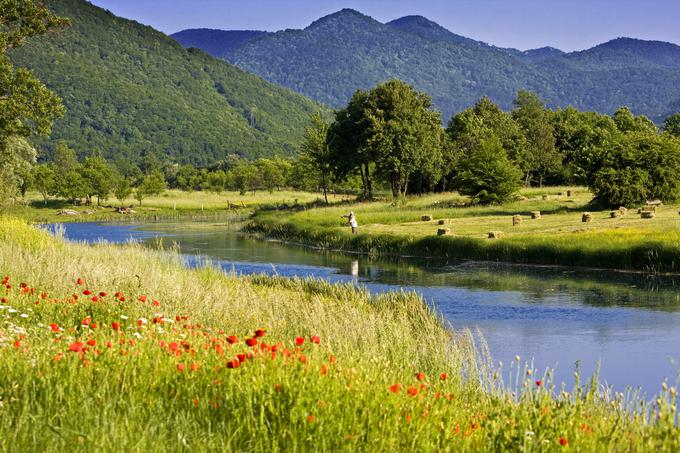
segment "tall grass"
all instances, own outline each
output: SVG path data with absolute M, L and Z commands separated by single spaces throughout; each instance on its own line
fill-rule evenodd
M 116 246 L 67 244 L 16 219 L 0 218 L 0 273 L 9 277 L 2 284 L 0 339 L 0 449 L 16 451 L 130 451 L 205 450 L 306 451 L 310 450 L 411 451 L 549 450 L 572 449 L 587 451 L 670 451 L 680 449 L 680 439 L 675 423 L 674 389 L 666 389 L 652 405 L 634 399 L 635 408 L 626 407 L 621 395 L 598 394 L 596 384 L 567 393 L 553 387 L 549 375 L 541 376 L 518 360 L 505 373 L 484 365 L 468 333 L 454 334 L 415 294 L 371 295 L 360 289 L 314 281 L 226 275 L 214 268 L 186 269 L 177 254 L 164 250 L 150 251 L 135 245 Z M 513 376 L 512 392 L 501 385 L 503 375 Z M 247 347 L 245 337 L 259 344 Z

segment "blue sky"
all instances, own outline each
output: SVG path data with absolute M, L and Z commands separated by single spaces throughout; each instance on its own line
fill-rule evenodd
M 568 51 L 584 49 L 620 36 L 668 41 L 680 44 L 680 0 L 417 0 L 367 0 L 361 1 L 313 0 L 91 0 L 94 4 L 105 8 L 120 16 L 136 20 L 169 34 L 187 28 L 256 29 L 273 31 L 289 28 L 304 28 L 315 19 L 343 8 L 353 8 L 382 22 L 412 14 L 422 15 L 459 34 L 499 46 L 526 49 L 548 45 Z

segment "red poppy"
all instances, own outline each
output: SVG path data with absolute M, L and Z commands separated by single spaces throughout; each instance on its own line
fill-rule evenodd
M 540 380 L 536 380 L 535 383 L 536 386 L 539 387 L 542 385 L 542 381 Z
M 114 331 L 119 331 L 120 327 L 120 324 L 117 322 L 112 322 L 112 327 Z
M 69 345 L 69 351 L 74 352 L 82 352 L 84 348 L 84 343 L 80 342 L 74 342 Z
M 238 338 L 236 336 L 232 335 L 227 337 L 227 341 L 231 344 L 234 344 L 238 342 Z
M 236 356 L 239 362 L 245 362 L 246 358 L 246 355 L 242 353 L 240 353 L 236 355 Z
M 95 329 L 98 327 L 96 323 L 92 322 L 90 324 L 90 328 Z
M 196 371 L 200 368 L 200 364 L 195 362 L 190 365 L 190 370 L 192 371 Z
M 178 351 L 180 348 L 179 344 L 176 342 L 170 342 L 168 346 L 171 351 Z
M 254 338 L 249 338 L 245 340 L 246 345 L 251 347 L 257 345 L 258 341 Z
M 184 372 L 185 370 L 185 365 L 181 363 L 177 364 L 177 367 L 176 367 L 179 372 Z
M 399 393 L 402 387 L 403 386 L 399 383 L 396 383 L 391 386 L 390 385 L 389 391 L 396 394 Z
M 153 306 L 156 307 L 160 306 L 160 302 L 156 300 L 153 300 L 152 303 Z
M 84 280 L 83 279 L 79 277 L 76 282 L 78 286 L 79 285 L 83 285 L 84 284 Z
M 146 295 L 143 295 L 139 296 L 138 300 L 143 303 L 145 303 L 147 301 L 147 297 Z
M 107 348 L 111 348 L 112 347 L 112 343 L 111 341 L 107 341 L 106 346 Z
M 447 372 L 446 374 L 445 372 L 441 374 L 441 378 L 442 380 L 446 380 L 448 376 L 447 377 Z
M 311 342 L 317 344 L 321 343 L 320 342 L 320 337 L 318 336 L 311 336 L 310 339 Z
M 95 295 L 96 296 L 94 296 L 91 298 L 92 302 L 96 302 L 95 303 L 99 301 L 99 297 Z
M 107 293 L 103 291 L 102 290 L 99 294 L 100 297 L 106 297 L 107 295 Z
M 328 366 L 325 364 L 323 364 L 321 368 L 320 373 L 322 375 L 326 375 L 328 370 Z
M 53 323 L 49 325 L 51 326 L 50 327 L 53 332 L 59 332 L 61 330 L 57 323 Z
M 87 289 L 83 291 L 83 294 L 87 296 L 91 295 L 93 293 L 88 289 Z
M 308 423 L 313 423 L 315 420 L 315 416 L 313 415 L 309 415 L 308 417 L 307 415 L 307 419 Z
M 240 366 L 240 362 L 237 360 L 232 360 L 227 362 L 227 368 L 232 369 L 238 368 Z
M 423 373 L 421 372 L 417 372 L 415 376 L 417 380 L 422 381 L 426 379 L 426 375 Z
M 419 392 L 418 388 L 417 388 L 413 386 L 409 386 L 407 390 L 407 393 L 411 396 L 416 396 Z
M 300 346 L 303 345 L 303 344 L 305 340 L 303 337 L 296 337 L 295 340 L 296 345 Z
M 91 346 L 95 346 L 96 344 L 96 340 L 92 339 L 89 339 L 87 342 L 88 345 Z
M 568 445 L 569 442 L 568 441 L 565 437 L 560 437 L 558 441 L 561 446 L 565 446 Z
M 88 326 L 92 323 L 91 318 L 87 317 L 81 321 L 82 326 L 83 325 Z
M 254 337 L 257 338 L 264 336 L 266 332 L 264 329 L 257 329 L 256 331 L 255 329 Z

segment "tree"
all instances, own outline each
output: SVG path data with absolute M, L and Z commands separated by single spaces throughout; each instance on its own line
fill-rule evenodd
M 0 204 L 16 194 L 22 184 L 25 190 L 31 166 L 35 163 L 35 153 L 24 139 L 34 132 L 45 135 L 50 132 L 53 120 L 64 114 L 60 99 L 43 84 L 27 68 L 14 68 L 7 55 L 7 51 L 21 46 L 30 38 L 44 33 L 53 28 L 66 25 L 68 20 L 54 15 L 43 5 L 33 0 L 0 0 Z
M 142 204 L 142 200 L 147 197 L 161 194 L 166 188 L 166 182 L 162 173 L 157 171 L 145 176 L 140 185 L 135 189 L 135 198 L 139 201 L 140 207 Z
M 439 113 L 431 109 L 431 98 L 425 94 L 415 91 L 412 87 L 399 80 L 390 80 L 367 92 L 357 91 L 346 108 L 336 113 L 336 120 L 329 130 L 328 139 L 333 165 L 339 175 L 344 176 L 358 169 L 362 177 L 365 196 L 372 197 L 373 189 L 371 175 L 372 168 L 390 186 L 394 198 L 406 193 L 411 176 L 418 170 L 428 169 L 434 172 L 443 164 L 441 117 Z
M 221 170 L 217 170 L 208 173 L 206 179 L 206 190 L 217 193 L 224 191 L 226 186 L 227 180 L 225 172 Z
M 461 159 L 457 166 L 457 174 L 453 183 L 460 194 L 469 196 L 475 201 L 483 204 L 496 203 L 501 203 L 508 200 L 520 187 L 521 172 L 509 159 L 500 140 L 496 136 L 482 140 L 472 151 L 470 156 Z
M 32 187 L 39 192 L 43 196 L 45 204 L 47 204 L 48 196 L 56 193 L 56 172 L 52 165 L 44 164 L 36 165 L 32 170 Z
M 196 189 L 195 183 L 198 176 L 198 172 L 196 168 L 192 165 L 184 165 L 179 168 L 177 175 L 177 186 L 182 190 L 191 191 Z
M 563 157 L 555 146 L 554 130 L 551 120 L 551 112 L 545 106 L 536 94 L 522 90 L 518 92 L 514 103 L 515 107 L 512 112 L 512 117 L 520 126 L 527 140 L 527 165 L 530 170 L 525 176 L 525 184 L 529 185 L 532 172 L 538 177 L 539 186 L 542 186 L 546 176 L 559 170 Z
M 680 138 L 680 112 L 671 115 L 664 120 L 664 131 L 677 138 Z
M 309 170 L 313 169 L 319 174 L 320 186 L 323 192 L 325 203 L 328 204 L 328 198 L 327 194 L 330 176 L 331 176 L 331 155 L 328 143 L 328 134 L 330 125 L 321 117 L 320 113 L 316 112 L 310 118 L 310 123 L 305 130 L 302 141 L 301 148 L 302 155 L 300 159 L 309 164 Z
M 286 177 L 290 170 L 290 166 L 288 162 L 277 159 L 276 160 L 260 158 L 254 164 L 257 170 L 261 176 L 261 180 L 264 187 L 271 193 L 273 192 L 274 188 L 279 188 L 286 184 L 287 179 Z
M 5 139 L 4 146 L 0 146 L 0 205 L 15 199 L 19 192 L 24 196 L 28 185 L 32 167 L 36 161 L 36 151 L 23 137 L 17 136 L 12 136 Z
M 680 198 L 680 141 L 669 135 L 651 135 L 647 132 L 630 132 L 620 136 L 619 141 L 604 152 L 600 166 L 591 178 L 592 182 L 589 186 L 600 203 L 612 207 L 633 205 L 641 203 L 650 198 L 656 198 L 666 201 L 674 201 Z
M 643 115 L 635 116 L 628 107 L 620 107 L 614 114 L 612 118 L 621 132 L 630 132 L 657 133 L 657 128 L 653 122 Z
M 89 157 L 84 160 L 82 167 L 82 174 L 87 183 L 89 191 L 87 195 L 89 200 L 93 196 L 97 196 L 97 206 L 101 205 L 101 200 L 106 200 L 113 187 L 115 181 L 114 176 L 114 171 L 104 158 L 100 157 Z
M 242 162 L 229 172 L 230 179 L 234 187 L 238 189 L 241 195 L 245 195 L 248 190 L 254 190 L 260 179 L 256 168 L 252 165 Z
M 87 182 L 83 176 L 81 167 L 78 165 L 65 173 L 58 175 L 57 186 L 57 191 L 58 195 L 66 199 L 70 200 L 73 205 L 75 205 L 77 201 L 88 196 L 90 189 Z
M 128 179 L 123 176 L 119 176 L 115 182 L 113 189 L 114 195 L 119 201 L 122 207 L 125 200 L 130 196 L 132 192 L 132 188 Z M 141 199 L 140 204 L 141 206 Z

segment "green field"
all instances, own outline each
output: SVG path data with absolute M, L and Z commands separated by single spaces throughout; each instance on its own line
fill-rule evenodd
M 420 298 L 411 294 L 389 294 L 373 297 L 359 289 L 319 282 L 262 277 L 238 278 L 209 268 L 187 271 L 175 254 L 135 246 L 68 244 L 30 226 L 24 220 L 0 217 L 0 273 L 3 277 L 0 334 L 0 436 L 5 450 L 28 451 L 134 450 L 139 451 L 196 450 L 340 451 L 477 451 L 492 450 L 559 451 L 674 451 L 680 447 L 676 424 L 675 389 L 667 387 L 649 403 L 619 394 L 597 393 L 598 383 L 566 389 L 554 387 L 549 374 L 539 375 L 520 360 L 494 369 L 475 349 L 469 332 L 449 332 Z
M 680 265 L 680 205 L 659 206 L 653 219 L 643 219 L 637 212 L 638 206 L 629 206 L 627 214 L 611 219 L 610 210 L 603 210 L 590 206 L 591 194 L 584 188 L 551 187 L 542 189 L 524 189 L 521 200 L 502 205 L 482 206 L 468 206 L 466 198 L 454 193 L 435 194 L 392 202 L 361 203 L 285 213 L 263 210 L 258 212 L 248 227 L 250 231 L 320 247 L 387 255 L 394 254 L 476 259 L 669 272 L 678 272 Z M 359 235 L 351 235 L 345 221 L 340 216 L 354 210 L 359 222 Z M 490 231 L 502 231 L 503 239 L 488 239 Z M 592 213 L 592 221 L 584 223 L 581 216 L 585 212 Z M 513 226 L 513 215 L 522 215 L 522 224 Z M 438 228 L 447 228 L 451 231 L 445 236 L 437 236 Z M 541 219 L 531 219 L 531 211 L 541 211 Z M 432 215 L 433 221 L 422 221 L 422 215 Z
M 160 195 L 144 198 L 141 207 L 136 199 L 128 198 L 122 202 L 111 199 L 102 203 L 103 206 L 74 206 L 63 200 L 48 199 L 47 204 L 38 193 L 29 192 L 25 200 L 6 209 L 5 213 L 37 222 L 79 222 L 112 220 L 117 221 L 124 221 L 132 219 L 145 220 L 152 220 L 156 218 L 167 218 L 199 216 L 215 216 L 233 214 L 244 214 L 251 211 L 257 206 L 268 205 L 270 206 L 304 204 L 322 199 L 320 194 L 307 192 L 283 190 L 270 193 L 262 191 L 241 195 L 237 192 L 227 192 L 215 193 L 204 191 L 189 192 L 177 190 L 167 190 Z M 132 206 L 135 213 L 128 215 L 121 215 L 115 211 L 121 205 Z M 340 202 L 348 197 L 340 195 L 335 196 L 329 195 L 330 202 Z M 77 211 L 78 215 L 60 215 L 59 212 L 65 209 Z

